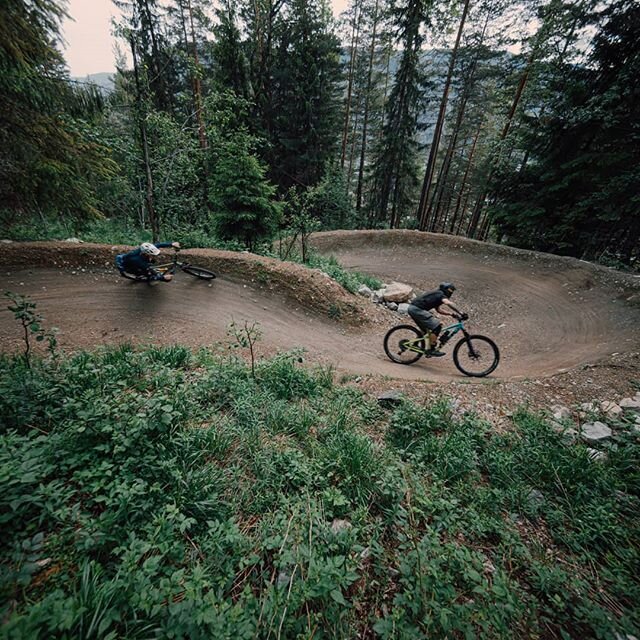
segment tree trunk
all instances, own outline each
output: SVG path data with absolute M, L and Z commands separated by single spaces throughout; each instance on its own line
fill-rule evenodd
M 363 120 L 363 126 L 358 173 L 358 177 L 356 195 L 356 211 L 359 215 L 362 207 L 362 197 L 364 177 L 364 169 L 366 153 L 368 125 L 372 83 L 373 65 L 374 55 L 375 51 L 376 35 L 378 20 L 378 10 L 379 0 L 376 0 L 373 22 L 371 41 L 369 52 L 369 56 L 367 80 Z
M 361 3 L 356 0 L 354 2 L 354 14 L 352 32 L 350 58 L 347 93 L 345 111 L 341 151 L 341 168 L 344 168 L 346 157 L 346 151 L 349 128 L 353 82 L 355 70 L 356 53 L 359 42 L 359 34 L 361 14 Z
M 154 206 L 153 185 L 153 178 L 149 155 L 144 111 L 135 41 L 132 35 L 130 40 L 137 96 L 137 117 L 140 130 L 141 142 L 146 181 L 145 190 L 145 199 L 152 232 L 152 238 L 153 242 L 159 242 L 160 230 L 159 220 L 156 214 Z
M 422 188 L 417 214 L 420 230 L 425 230 L 427 226 L 427 209 L 434 172 L 438 149 L 443 128 L 452 75 L 456 60 L 457 53 L 469 7 L 470 0 L 465 0 L 465 2 L 453 51 L 451 55 L 450 62 L 444 87 L 439 111 L 424 178 Z
M 471 149 L 469 155 L 466 168 L 456 202 L 454 213 L 451 224 L 450 230 L 453 231 L 457 219 L 460 212 L 463 194 L 464 193 L 468 178 L 472 165 L 477 142 L 481 131 L 481 125 L 480 125 L 474 137 Z M 459 220 L 462 222 L 464 209 Z M 460 222 L 459 224 L 458 232 L 459 234 Z
M 450 168 L 464 115 L 467 100 L 464 98 L 459 107 L 454 130 L 451 135 L 445 156 L 439 172 L 438 178 L 434 195 L 429 205 L 426 218 L 431 220 L 429 231 L 435 231 L 438 219 L 438 212 Z
M 192 87 L 196 117 L 198 126 L 198 134 L 200 147 L 203 151 L 207 149 L 207 142 L 205 129 L 202 112 L 202 105 L 201 82 L 199 75 L 200 70 L 200 66 L 196 42 L 193 14 L 191 0 L 187 0 L 187 6 L 189 15 L 191 35 L 192 54 L 194 65 L 194 71 L 192 71 Z

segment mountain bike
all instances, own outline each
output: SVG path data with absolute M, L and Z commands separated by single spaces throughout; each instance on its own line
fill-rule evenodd
M 458 370 L 465 375 L 472 377 L 485 377 L 494 371 L 499 364 L 500 354 L 498 347 L 490 338 L 478 334 L 470 335 L 464 327 L 465 316 L 456 316 L 457 321 L 443 329 L 440 335 L 439 346 L 446 344 L 453 336 L 462 331 L 464 337 L 458 341 L 453 350 L 453 361 Z M 394 327 L 388 331 L 384 338 L 384 349 L 388 357 L 396 363 L 408 365 L 414 363 L 422 357 L 431 357 L 425 346 L 429 344 L 429 336 L 413 325 L 402 324 Z
M 178 269 L 195 277 L 205 280 L 212 280 L 216 278 L 216 274 L 208 270 L 189 263 L 182 262 L 178 260 L 179 248 L 174 248 L 174 252 L 173 261 L 160 264 L 150 264 L 151 268 L 160 275 L 171 274 L 175 274 Z M 136 275 L 120 270 L 122 276 L 128 279 L 139 282 L 150 282 L 154 279 L 146 275 Z

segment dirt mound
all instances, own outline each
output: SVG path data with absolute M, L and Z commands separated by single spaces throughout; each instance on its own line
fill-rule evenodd
M 398 254 L 400 259 L 405 251 L 411 253 L 417 251 L 434 261 L 450 254 L 472 256 L 482 264 L 500 263 L 507 264 L 521 264 L 546 273 L 559 272 L 575 287 L 589 290 L 598 285 L 611 291 L 619 298 L 640 308 L 640 276 L 621 272 L 607 267 L 570 257 L 532 251 L 443 234 L 406 230 L 354 230 L 316 233 L 311 238 L 311 245 L 322 254 L 346 255 L 353 252 L 358 253 L 363 249 L 376 249 L 382 252 Z

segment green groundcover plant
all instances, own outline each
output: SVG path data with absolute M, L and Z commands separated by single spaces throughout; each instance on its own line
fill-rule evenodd
M 20 356 L 0 357 L 0 506 L 1 636 L 13 638 L 518 638 L 615 638 L 637 633 L 640 622 L 639 545 L 640 447 L 636 436 L 621 423 L 605 460 L 591 460 L 584 445 L 569 444 L 538 415 L 516 412 L 511 430 L 502 434 L 472 415 L 455 415 L 446 401 L 425 408 L 406 401 L 392 409 L 383 409 L 352 385 L 336 383 L 331 369 L 305 367 L 301 353 L 285 353 L 247 365 L 235 351 L 189 350 L 180 346 L 136 348 L 126 345 L 51 359 L 32 358 L 30 370 Z

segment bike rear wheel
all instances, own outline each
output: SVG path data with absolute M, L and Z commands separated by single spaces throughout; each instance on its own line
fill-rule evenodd
M 497 367 L 499 363 L 500 355 L 497 345 L 490 339 L 484 336 L 478 335 L 467 335 L 456 344 L 453 353 L 453 361 L 458 370 L 465 375 L 472 377 L 485 377 L 494 371 Z
M 191 265 L 186 265 L 181 267 L 182 271 L 187 273 L 198 278 L 206 280 L 212 280 L 216 278 L 216 274 L 206 269 Z
M 425 345 L 423 333 L 411 325 L 399 325 L 389 330 L 384 338 L 384 350 L 388 357 L 394 362 L 407 365 L 416 362 L 423 354 Z M 411 343 L 411 349 L 407 348 L 407 343 Z M 415 351 L 412 349 L 419 349 L 420 351 Z

